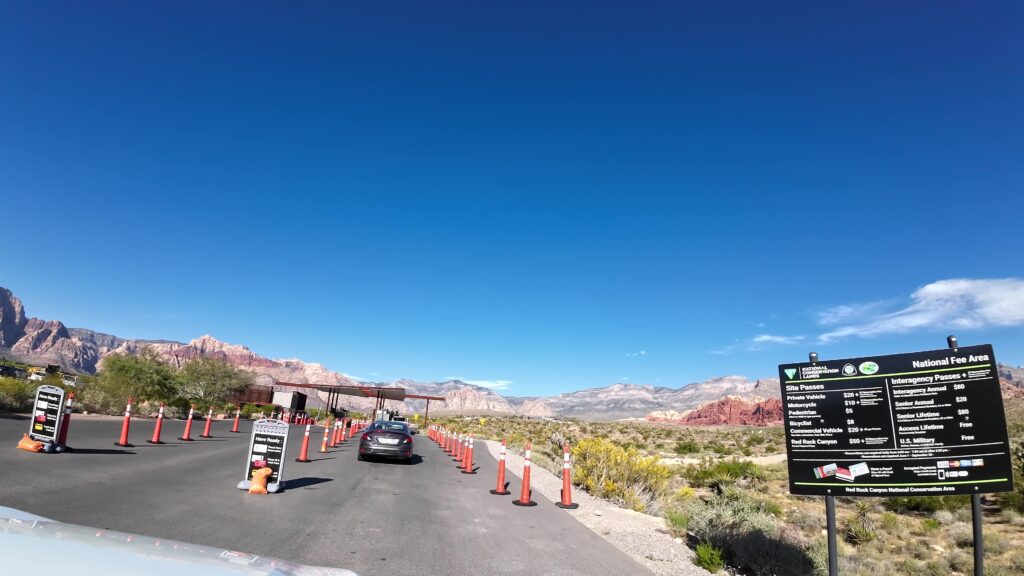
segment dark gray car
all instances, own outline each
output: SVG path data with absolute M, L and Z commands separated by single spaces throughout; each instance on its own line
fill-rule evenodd
M 413 435 L 406 422 L 379 420 L 374 422 L 361 434 L 358 456 L 358 460 L 365 460 L 370 457 L 383 457 L 403 460 L 407 463 L 411 461 L 413 454 Z

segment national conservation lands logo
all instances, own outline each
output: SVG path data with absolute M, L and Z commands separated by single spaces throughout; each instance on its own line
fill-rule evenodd
M 857 370 L 853 364 L 848 363 L 843 366 L 842 373 L 845 376 L 852 376 L 857 374 Z
M 874 374 L 878 372 L 879 368 L 878 364 L 872 361 L 866 361 L 861 363 L 858 368 L 860 372 L 865 375 L 870 375 Z
M 784 369 L 784 371 L 786 375 L 789 379 L 793 379 L 797 371 L 797 369 L 793 368 L 786 368 L 788 369 Z

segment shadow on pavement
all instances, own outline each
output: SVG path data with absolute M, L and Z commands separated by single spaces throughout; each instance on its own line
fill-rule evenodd
M 116 455 L 136 454 L 136 452 L 129 450 L 103 449 L 74 448 L 67 453 L 80 454 Z
M 390 458 L 369 455 L 363 456 L 365 461 L 375 463 L 382 463 L 394 465 L 414 465 L 422 463 L 424 460 L 419 454 L 413 454 L 413 455 L 408 462 L 401 460 Z
M 30 416 L 21 414 L 7 413 L 0 413 L 0 419 L 19 420 L 28 420 Z
M 286 479 L 285 484 L 284 491 L 311 486 L 332 481 L 333 479 L 329 478 L 307 477 L 292 479 Z

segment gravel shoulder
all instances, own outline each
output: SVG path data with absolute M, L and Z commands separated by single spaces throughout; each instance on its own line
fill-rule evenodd
M 581 505 L 578 509 L 564 511 L 589 529 L 626 554 L 658 576 L 704 576 L 710 573 L 692 563 L 693 551 L 666 532 L 665 521 L 661 518 L 621 508 L 609 502 L 592 496 L 581 490 L 574 489 L 572 496 L 573 502 Z M 561 501 L 562 478 L 534 465 L 531 474 L 531 488 L 553 502 Z M 506 458 L 507 473 L 520 477 L 524 461 L 523 457 L 508 451 Z M 498 460 L 501 442 L 486 440 L 486 445 L 491 456 Z

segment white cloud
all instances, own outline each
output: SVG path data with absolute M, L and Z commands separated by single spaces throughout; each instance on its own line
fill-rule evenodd
M 721 355 L 726 355 L 731 353 L 736 350 L 739 346 L 739 344 L 731 344 L 715 349 L 709 351 L 710 354 Z
M 804 340 L 805 336 L 801 335 L 797 336 L 787 336 L 767 334 L 759 334 L 747 340 L 740 341 L 738 340 L 731 344 L 715 349 L 709 351 L 710 354 L 719 355 L 728 355 L 740 349 L 751 351 L 760 351 L 764 349 L 766 345 L 792 345 L 797 344 Z
M 894 299 L 874 302 L 862 303 L 834 306 L 818 313 L 817 316 L 818 323 L 825 326 L 843 324 L 863 318 L 878 314 L 886 309 L 898 305 Z
M 645 350 L 641 350 L 637 352 L 627 353 L 624 355 L 627 357 L 637 357 L 646 356 L 647 352 Z
M 922 329 L 978 329 L 993 326 L 1012 326 L 1024 324 L 1024 278 L 1001 279 L 947 279 L 927 284 L 911 294 L 911 304 L 891 312 L 884 312 L 890 305 L 884 302 L 835 307 L 819 315 L 819 322 L 828 325 L 846 324 L 819 336 L 820 343 L 828 343 L 852 336 L 867 337 L 892 333 L 904 333 Z
M 762 344 L 777 344 L 788 345 L 797 344 L 806 337 L 802 335 L 798 336 L 786 336 L 766 334 L 761 334 L 756 336 L 751 340 L 751 344 L 755 346 Z
M 459 376 L 450 376 L 445 379 L 448 380 L 457 380 L 468 384 L 496 390 L 506 390 L 510 384 L 514 383 L 514 381 L 506 380 L 477 380 L 469 379 Z

